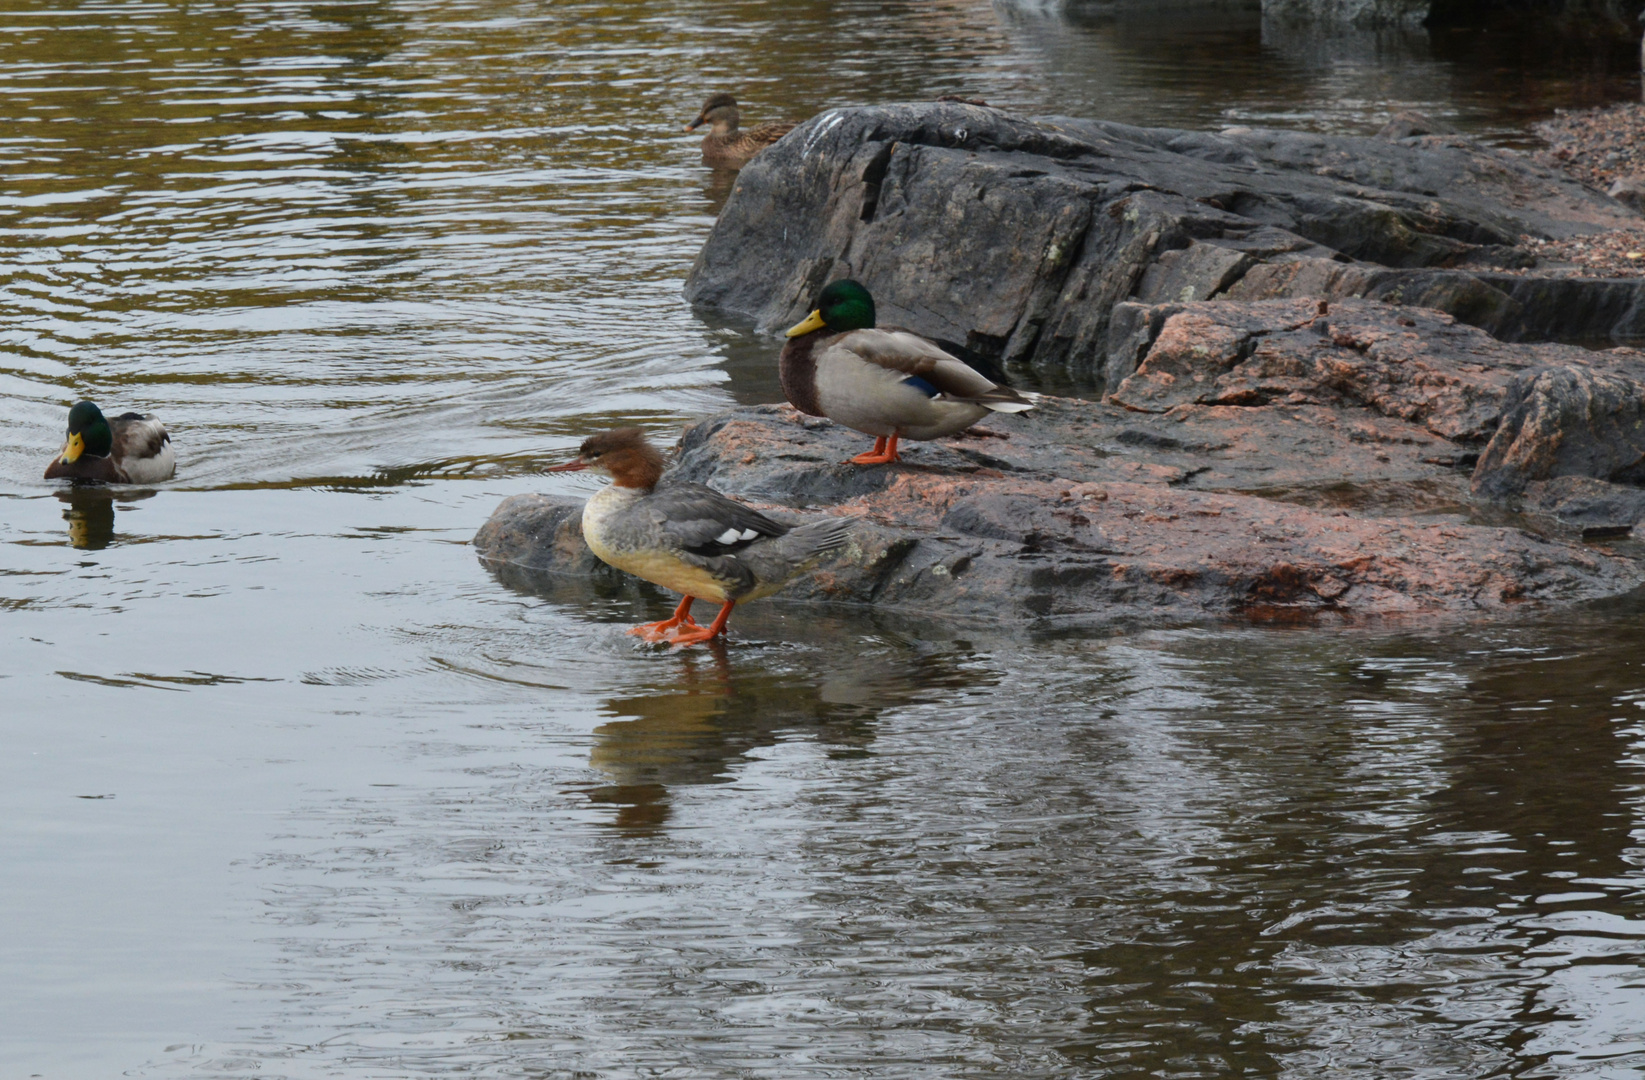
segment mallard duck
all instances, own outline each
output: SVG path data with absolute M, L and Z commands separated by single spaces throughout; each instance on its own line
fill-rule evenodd
M 545 471 L 564 472 L 592 469 L 609 476 L 613 482 L 588 500 L 582 514 L 582 534 L 593 553 L 606 563 L 684 596 L 671 618 L 629 630 L 649 641 L 685 645 L 704 642 L 723 632 L 734 605 L 772 594 L 805 569 L 810 560 L 845 543 L 853 519 L 834 518 L 795 528 L 778 523 L 710 488 L 694 483 L 659 484 L 666 467 L 664 456 L 650 445 L 639 428 L 611 430 L 583 441 L 576 459 Z M 701 627 L 689 614 L 695 598 L 711 599 L 723 605 L 711 626 Z
M 877 328 L 874 301 L 865 286 L 846 278 L 824 287 L 807 318 L 785 332 L 788 338 L 780 356 L 780 380 L 787 400 L 804 413 L 825 417 L 877 438 L 874 448 L 849 460 L 861 465 L 897 463 L 899 439 L 932 440 L 958 433 L 992 412 L 1021 412 L 1033 408 L 1032 403 L 1012 388 L 990 379 L 933 341 L 908 330 L 894 327 Z
M 696 118 L 684 128 L 691 132 L 705 123 L 711 125 L 711 131 L 702 141 L 702 156 L 705 163 L 716 168 L 740 169 L 762 150 L 799 125 L 791 122 L 770 122 L 745 130 L 739 130 L 739 110 L 733 95 L 721 92 L 709 97 Z
M 66 442 L 58 457 L 54 458 L 44 473 L 46 479 L 67 478 L 125 484 L 151 484 L 171 479 L 175 475 L 176 457 L 168 433 L 162 423 L 150 415 L 129 412 L 108 420 L 93 401 L 80 401 L 69 411 Z

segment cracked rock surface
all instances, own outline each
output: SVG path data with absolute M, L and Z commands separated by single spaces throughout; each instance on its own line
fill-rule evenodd
M 1584 528 L 1622 532 L 1645 511 L 1645 493 L 1631 484 L 1626 436 L 1587 424 L 1581 405 L 1599 387 L 1645 401 L 1645 357 L 1627 348 L 1598 353 L 1568 346 L 1504 344 L 1441 313 L 1350 300 L 1320 310 L 1316 301 L 1219 302 L 1159 306 L 1130 312 L 1137 340 L 1134 361 L 1104 403 L 1044 396 L 1029 414 L 990 417 L 987 434 L 905 445 L 904 465 L 862 468 L 841 463 L 867 446 L 866 437 L 782 406 L 754 406 L 715 416 L 686 429 L 673 477 L 704 483 L 793 520 L 825 513 L 861 517 L 851 547 L 785 589 L 785 596 L 952 618 L 1071 625 L 1303 611 L 1373 616 L 1497 610 L 1527 602 L 1572 602 L 1622 593 L 1645 581 L 1633 542 L 1583 543 Z M 579 499 L 533 495 L 505 500 L 475 540 L 486 561 L 576 575 L 611 575 L 581 543 Z M 1583 438 L 1615 452 L 1574 452 Z
M 990 108 L 951 102 L 829 110 L 761 154 L 741 175 L 686 284 L 688 299 L 777 328 L 800 318 L 823 283 L 854 276 L 875 294 L 882 320 L 965 345 L 992 358 L 1053 368 L 1100 380 L 1133 345 L 1130 324 L 1119 325 L 1115 305 L 1195 302 L 1204 299 L 1367 298 L 1446 311 L 1505 340 L 1622 343 L 1645 341 L 1645 282 L 1517 274 L 1536 262 L 1521 237 L 1561 240 L 1641 224 L 1637 211 L 1529 158 L 1446 135 L 1364 138 L 1250 129 L 1205 133 L 1066 119 L 1027 120 Z

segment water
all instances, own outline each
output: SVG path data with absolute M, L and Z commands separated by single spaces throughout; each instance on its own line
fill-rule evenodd
M 12 4 L 0 19 L 0 416 L 0 1076 L 830 1076 L 1636 1076 L 1645 1064 L 1645 828 L 1640 605 L 1630 602 L 1474 624 L 1167 628 L 1107 637 L 1051 638 L 763 601 L 736 616 L 729 648 L 637 650 L 623 627 L 667 612 L 663 594 L 485 571 L 466 543 L 500 498 L 522 491 L 590 491 L 581 479 L 537 476 L 585 435 L 620 419 L 665 433 L 732 403 L 774 400 L 773 340 L 692 314 L 678 287 L 726 191 L 679 129 L 712 88 L 735 87 L 752 121 L 959 90 L 1016 109 L 1169 124 L 1285 123 L 1359 132 L 1414 106 L 1506 143 L 1551 108 L 1638 96 L 1634 54 L 1480 30 L 1331 40 L 1268 29 L 1247 12 L 1199 20 L 1058 18 L 966 0 L 913 4 L 130 3 Z M 37 479 L 78 397 L 157 411 L 175 432 L 180 478 L 160 491 L 66 492 Z

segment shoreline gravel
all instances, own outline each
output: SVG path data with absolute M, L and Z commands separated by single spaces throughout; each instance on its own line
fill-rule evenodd
M 1531 155 L 1540 163 L 1562 171 L 1582 183 L 1637 208 L 1645 208 L 1645 104 L 1625 103 L 1600 108 L 1564 111 L 1532 127 L 1532 132 L 1547 142 L 1547 148 Z M 1639 225 L 1561 241 L 1550 241 L 1528 236 L 1521 237 L 1521 247 L 1536 257 L 1538 265 L 1515 273 L 1554 276 L 1629 278 L 1645 276 L 1645 218 Z

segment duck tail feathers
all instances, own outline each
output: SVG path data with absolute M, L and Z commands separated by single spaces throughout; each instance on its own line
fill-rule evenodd
M 798 527 L 780 536 L 751 545 L 736 557 L 751 569 L 758 580 L 770 587 L 774 587 L 809 568 L 818 557 L 847 544 L 857 519 L 850 517 L 831 517 Z
M 796 528 L 782 538 L 794 545 L 792 549 L 798 558 L 805 560 L 839 548 L 846 544 L 857 519 L 853 517 L 833 517 Z
M 1035 407 L 1035 402 L 1028 396 L 1010 387 L 1000 386 L 993 391 L 972 400 L 977 404 L 995 412 L 1008 413 L 1017 413 L 1027 411 Z

